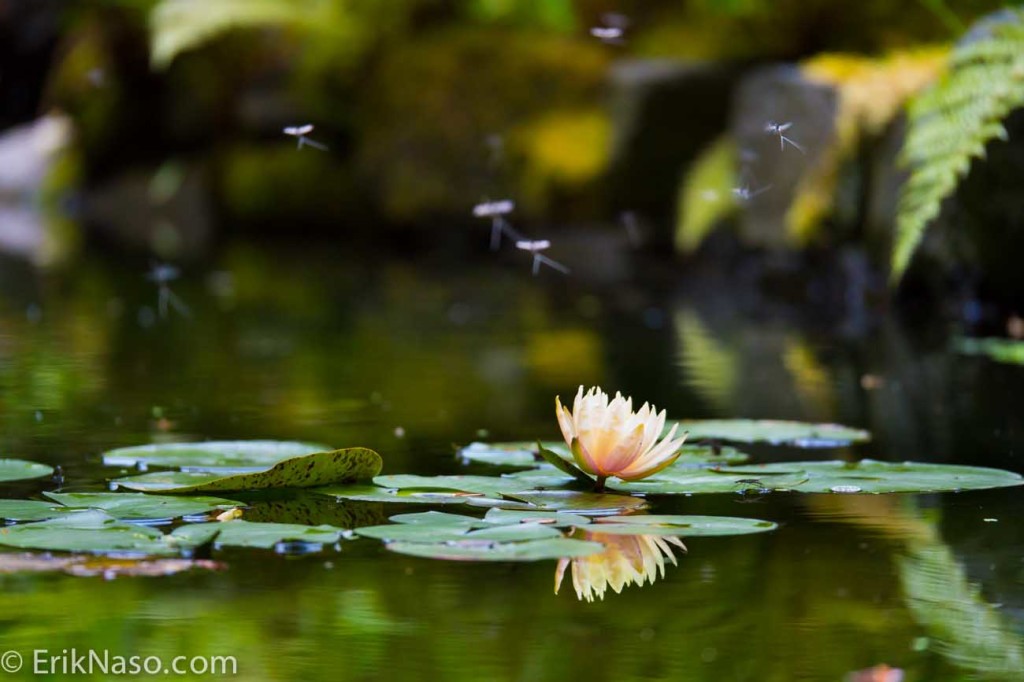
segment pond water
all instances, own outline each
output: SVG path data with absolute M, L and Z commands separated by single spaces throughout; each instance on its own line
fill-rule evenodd
M 534 279 L 526 262 L 475 255 L 407 259 L 346 253 L 341 248 L 229 245 L 214 261 L 186 269 L 171 287 L 190 310 L 160 315 L 146 263 L 94 256 L 68 271 L 45 277 L 6 262 L 0 270 L 0 437 L 4 455 L 62 466 L 65 490 L 99 490 L 124 470 L 103 467 L 98 454 L 116 446 L 179 440 L 272 438 L 372 447 L 383 455 L 386 473 L 483 473 L 455 459 L 454 445 L 479 440 L 558 439 L 552 399 L 571 397 L 579 384 L 604 386 L 667 409 L 670 417 L 766 417 L 838 422 L 871 430 L 871 444 L 828 450 L 749 447 L 756 460 L 867 458 L 987 465 L 1019 471 L 1024 429 L 1017 403 L 1024 387 L 1024 369 L 954 353 L 953 330 L 933 320 L 910 328 L 892 316 L 852 315 L 833 320 L 754 297 L 724 297 L 700 282 L 670 286 L 653 275 L 624 284 L 546 272 Z M 86 578 L 52 574 L 1 574 L 0 651 L 102 650 L 123 656 L 235 656 L 241 679 L 533 679 L 842 680 L 848 673 L 884 664 L 902 669 L 906 680 L 1024 679 L 1024 540 L 1020 491 L 1012 489 L 929 495 L 716 495 L 654 500 L 654 513 L 732 515 L 772 520 L 780 529 L 753 536 L 686 539 L 688 551 L 655 582 L 589 603 L 577 599 L 569 580 L 554 594 L 555 561 L 517 564 L 432 561 L 388 553 L 377 540 L 361 539 L 301 556 L 239 549 L 214 553 L 227 569 L 153 578 Z M 424 509 L 321 501 L 323 522 L 381 523 L 390 514 Z M 0 485 L 0 497 L 37 496 L 55 484 L 45 481 Z

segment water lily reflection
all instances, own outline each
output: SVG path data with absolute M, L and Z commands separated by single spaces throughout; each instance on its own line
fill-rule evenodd
M 620 593 L 624 587 L 634 583 L 639 586 L 649 583 L 653 584 L 657 577 L 664 577 L 666 557 L 673 565 L 677 565 L 673 546 L 685 552 L 687 548 L 678 537 L 651 535 L 624 535 L 583 531 L 577 531 L 573 537 L 605 544 L 605 551 L 597 554 L 571 559 L 560 559 L 555 576 L 555 593 L 558 593 L 567 567 L 571 564 L 573 585 L 579 599 L 593 602 L 595 597 L 602 600 L 609 586 L 615 593 Z

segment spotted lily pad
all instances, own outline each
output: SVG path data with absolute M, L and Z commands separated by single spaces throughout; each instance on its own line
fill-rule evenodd
M 38 549 L 56 551 L 99 553 L 136 553 L 150 555 L 164 555 L 178 553 L 178 549 L 165 541 L 164 536 L 160 531 L 149 527 L 119 521 L 101 511 L 86 511 L 39 522 L 0 527 L 0 545 L 28 549 Z
M 313 443 L 260 440 L 245 441 L 211 441 L 207 442 L 154 444 L 114 449 L 103 454 L 103 463 L 109 466 L 136 467 L 144 468 L 153 467 L 178 469 L 184 471 L 209 471 L 221 473 L 236 473 L 262 470 L 284 460 L 312 453 L 330 451 L 329 447 Z
M 458 455 L 462 461 L 519 468 L 544 466 L 544 460 L 541 456 L 536 442 L 481 443 L 477 442 L 460 449 Z M 673 466 L 707 466 L 742 463 L 748 460 L 750 456 L 731 447 L 713 448 L 709 446 L 693 445 L 683 445 L 681 454 Z M 540 442 L 541 447 L 558 455 L 566 461 L 572 462 L 573 458 L 567 446 L 562 442 Z
M 685 537 L 712 536 L 729 536 L 766 532 L 778 528 L 776 523 L 755 519 L 728 517 L 702 516 L 650 515 L 629 515 L 599 518 L 586 529 L 594 533 L 626 535 L 669 535 Z
M 870 440 L 870 433 L 862 430 L 834 424 L 818 424 L 790 421 L 768 420 L 728 419 L 724 420 L 678 421 L 680 431 L 688 431 L 690 442 L 701 440 L 718 440 L 747 443 L 756 443 L 785 444 L 808 448 L 827 447 L 838 447 Z
M 0 482 L 24 480 L 39 478 L 49 476 L 53 474 L 53 468 L 49 466 L 24 460 L 14 459 L 0 459 Z
M 283 542 L 302 542 L 318 544 L 336 544 L 346 530 L 326 525 L 314 526 L 274 523 L 253 523 L 240 520 L 218 523 L 187 524 L 176 529 L 170 536 L 171 541 L 186 547 L 201 545 L 212 541 L 218 546 L 225 546 L 270 549 Z
M 117 479 L 112 482 L 121 487 L 142 492 L 179 494 L 186 493 L 240 491 L 290 487 L 310 487 L 371 478 L 379 473 L 382 466 L 382 460 L 376 452 L 365 448 L 351 448 L 333 451 L 309 454 L 281 461 L 262 471 L 227 475 L 210 472 L 158 472 Z
M 116 519 L 170 519 L 179 517 L 210 513 L 216 510 L 222 510 L 241 505 L 240 503 L 220 498 L 193 496 L 188 497 L 151 495 L 142 493 L 57 493 L 45 492 L 46 496 L 66 507 L 79 509 L 86 508 L 100 509 Z
M 567 538 L 552 538 L 519 542 L 500 542 L 478 539 L 441 543 L 392 542 L 385 545 L 388 550 L 402 554 L 434 559 L 473 561 L 532 561 L 586 556 L 603 552 L 605 547 L 600 543 Z

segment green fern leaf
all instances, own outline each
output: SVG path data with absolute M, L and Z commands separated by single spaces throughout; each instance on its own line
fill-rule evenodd
M 910 169 L 910 176 L 901 189 L 896 221 L 896 235 L 893 248 L 891 277 L 894 284 L 902 277 L 928 226 L 939 214 L 943 201 L 952 195 L 960 181 L 966 176 L 974 159 L 984 159 L 987 144 L 995 139 L 1007 140 L 1007 132 L 1002 123 L 1012 110 L 1024 105 L 1024 11 L 1014 10 L 1007 21 L 992 26 L 987 35 L 955 49 L 950 58 L 949 71 L 937 84 L 914 99 L 909 107 L 908 128 L 900 158 Z

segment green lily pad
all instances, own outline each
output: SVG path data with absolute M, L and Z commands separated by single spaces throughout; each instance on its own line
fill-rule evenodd
M 483 520 L 489 523 L 504 525 L 522 523 L 537 523 L 544 524 L 554 527 L 568 527 L 588 525 L 592 522 L 588 517 L 577 514 L 557 512 L 533 511 L 521 511 L 498 508 L 493 508 L 488 510 Z
M 790 421 L 768 420 L 728 419 L 724 420 L 699 420 L 678 422 L 680 431 L 688 431 L 690 440 L 720 440 L 747 443 L 756 443 L 785 444 L 808 448 L 827 447 L 838 447 L 870 440 L 870 433 L 864 430 L 833 424 L 816 424 Z
M 329 451 L 330 447 L 313 443 L 261 440 L 246 441 L 211 441 L 207 442 L 154 444 L 114 449 L 103 454 L 103 461 L 107 466 L 176 468 L 185 471 L 207 471 L 239 473 L 245 471 L 258 471 L 272 466 L 280 461 L 313 453 Z
M 365 502 L 375 502 L 436 505 L 449 504 L 466 504 L 467 493 L 455 492 L 443 492 L 432 489 L 424 490 L 420 489 L 398 490 L 386 488 L 377 485 L 351 484 L 315 488 L 310 492 L 331 496 L 340 499 Z
M 209 472 L 157 472 L 112 480 L 118 486 L 142 492 L 179 494 L 186 493 L 241 491 L 289 487 L 311 487 L 370 478 L 378 474 L 382 466 L 382 460 L 375 451 L 364 448 L 350 448 L 334 451 L 309 454 L 281 461 L 264 471 L 226 475 Z
M 398 541 L 424 543 L 457 542 L 466 541 L 516 542 L 563 537 L 557 529 L 535 523 L 525 524 L 494 526 L 477 530 L 444 523 L 437 525 L 426 523 L 417 523 L 407 524 L 398 523 L 394 524 L 359 528 L 355 532 L 360 536 L 380 539 L 387 542 Z
M 79 513 L 70 514 L 49 520 L 10 526 L 0 528 L 0 545 L 28 549 L 38 549 L 54 551 L 101 553 L 138 553 L 150 555 L 164 555 L 177 553 L 178 549 L 165 541 L 164 536 L 160 531 L 149 527 L 119 521 L 101 511 L 86 511 Z
M 807 480 L 794 488 L 800 492 L 848 494 L 853 493 L 877 493 L 908 492 L 915 493 L 972 490 L 1024 485 L 1024 477 L 1018 474 L 998 469 L 969 466 L 906 462 L 900 463 L 863 460 L 859 462 L 830 461 L 789 464 L 748 465 L 733 468 L 729 471 L 738 475 L 754 475 L 784 471 L 794 466 L 806 474 Z
M 771 531 L 777 529 L 777 524 L 765 520 L 730 517 L 658 515 L 630 515 L 626 516 L 605 517 L 597 519 L 586 530 L 593 533 L 641 535 L 671 535 L 684 537 L 741 535 Z
M 750 467 L 758 470 L 748 473 L 739 471 L 740 467 L 729 469 L 713 469 L 682 471 L 664 471 L 649 478 L 633 482 L 625 482 L 610 478 L 606 486 L 609 490 L 635 494 L 652 495 L 751 493 L 794 490 L 807 481 L 808 475 L 797 465 L 789 465 L 786 469 L 778 471 L 766 471 L 755 466 Z
M 486 520 L 474 517 L 434 511 L 401 514 L 390 517 L 390 521 L 397 523 L 419 525 L 441 526 L 468 529 L 485 527 L 489 525 Z
M 216 510 L 222 510 L 241 505 L 240 503 L 220 498 L 195 496 L 187 497 L 163 496 L 140 493 L 57 493 L 45 492 L 47 497 L 69 508 L 91 508 L 103 510 L 112 517 L 119 519 L 167 519 L 202 514 L 207 514 Z
M 543 461 L 537 453 L 537 444 L 529 442 L 490 443 L 474 442 L 457 450 L 457 456 L 464 462 L 470 462 L 494 465 L 494 466 L 529 467 L 539 464 Z M 564 444 L 552 441 L 540 443 L 544 447 L 554 451 L 563 450 L 568 451 Z
M 609 482 L 609 487 L 631 493 L 660 494 L 683 494 L 778 491 L 843 494 L 909 492 L 913 493 L 955 491 L 1016 486 L 1024 483 L 1024 478 L 1015 473 L 995 469 L 967 466 L 913 463 L 893 463 L 865 460 L 858 462 L 829 461 L 744 465 L 726 469 L 695 471 L 688 474 L 679 471 L 667 476 L 660 475 L 632 483 Z
M 638 510 L 646 507 L 646 501 L 641 498 L 627 495 L 560 490 L 545 491 L 532 490 L 523 492 L 504 494 L 501 500 L 473 498 L 468 498 L 467 503 L 473 506 L 484 506 L 523 511 L 565 511 L 585 516 L 615 515 L 627 511 Z
M 24 460 L 14 459 L 0 459 L 0 482 L 24 480 L 39 478 L 53 475 L 53 468 L 49 466 Z
M 997 362 L 1009 364 L 1024 365 L 1024 341 L 1000 338 L 989 338 L 977 339 L 963 338 L 956 343 L 956 347 L 959 352 L 970 355 L 983 355 Z
M 402 554 L 434 559 L 473 561 L 530 561 L 587 556 L 605 551 L 601 543 L 565 538 L 552 538 L 519 542 L 495 542 L 487 540 L 467 540 L 445 543 L 392 542 L 385 545 L 388 550 Z
M 436 526 L 429 524 L 402 524 L 398 523 L 356 528 L 355 533 L 362 537 L 378 539 L 386 542 L 397 541 L 428 543 L 440 543 L 464 539 L 469 529 L 463 527 L 444 525 Z
M 382 475 L 374 478 L 374 483 L 385 488 L 426 490 L 436 490 L 440 492 L 454 492 L 473 493 L 494 497 L 502 494 L 529 490 L 531 486 L 525 482 L 501 477 L 483 476 L 431 476 L 403 475 Z
M 292 524 L 270 523 L 253 523 L 240 520 L 217 523 L 188 524 L 175 529 L 169 538 L 172 542 L 186 547 L 202 545 L 212 539 L 217 546 L 224 546 L 269 549 L 282 542 L 293 541 L 320 544 L 334 544 L 338 542 L 345 530 L 329 526 L 308 526 Z
M 70 513 L 72 511 L 49 502 L 30 500 L 19 500 L 1 499 L 0 504 L 0 521 L 16 522 L 39 521 L 58 517 Z
M 457 452 L 462 461 L 510 467 L 535 467 L 546 466 L 538 450 L 536 442 L 524 442 L 488 443 L 472 443 Z M 731 447 L 712 448 L 708 446 L 686 444 L 682 448 L 682 453 L 672 466 L 710 466 L 741 463 L 749 460 L 750 456 Z M 573 458 L 567 446 L 562 442 L 549 441 L 539 443 L 543 448 L 555 453 L 567 461 L 572 462 Z

